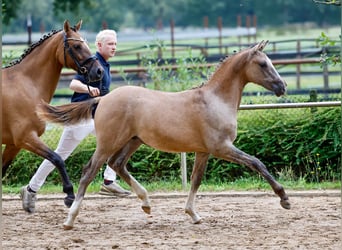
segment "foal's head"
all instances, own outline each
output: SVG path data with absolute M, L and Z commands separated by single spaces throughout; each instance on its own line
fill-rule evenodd
M 244 70 L 247 82 L 252 82 L 262 86 L 269 90 L 274 92 L 278 96 L 283 95 L 286 90 L 286 82 L 281 78 L 279 74 L 274 67 L 271 61 L 266 54 L 262 52 L 265 46 L 267 45 L 268 41 L 262 41 L 250 49 L 249 49 L 244 52 L 248 53 L 245 57 L 246 59 L 243 67 L 245 67 Z

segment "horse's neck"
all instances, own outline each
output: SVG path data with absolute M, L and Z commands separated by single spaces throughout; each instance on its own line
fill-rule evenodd
M 25 89 L 27 87 L 36 89 L 38 95 L 43 99 L 48 102 L 51 100 L 58 83 L 59 79 L 62 69 L 63 65 L 60 64 L 56 57 L 58 45 L 58 43 L 52 39 L 58 39 L 53 37 L 43 43 L 36 48 L 29 54 L 18 64 L 14 66 L 16 72 L 20 72 L 27 79 L 31 79 L 32 84 L 28 84 L 24 82 L 21 83 Z
M 236 107 L 237 110 L 239 106 L 241 101 L 241 99 L 243 90 L 246 84 L 244 80 L 242 79 L 240 75 L 233 71 L 233 69 L 226 66 L 225 67 L 221 67 L 213 74 L 208 83 L 208 87 L 210 87 L 214 91 L 216 95 L 222 99 L 222 101 L 232 106 Z

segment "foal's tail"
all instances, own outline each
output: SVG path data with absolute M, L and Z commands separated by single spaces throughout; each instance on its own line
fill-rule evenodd
M 47 103 L 43 101 L 37 106 L 36 112 L 39 118 L 45 121 L 65 125 L 70 125 L 78 123 L 83 120 L 87 120 L 91 118 L 94 114 L 97 106 L 101 98 L 102 97 L 97 97 L 86 101 L 78 102 L 57 106 L 52 106 Z

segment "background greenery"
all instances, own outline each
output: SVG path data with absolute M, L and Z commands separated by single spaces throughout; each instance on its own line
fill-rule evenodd
M 238 137 L 235 145 L 246 152 L 259 158 L 277 178 L 288 181 L 294 181 L 303 180 L 307 182 L 319 183 L 327 181 L 335 182 L 340 180 L 341 153 L 341 138 L 340 108 L 320 108 L 314 112 L 309 109 L 239 111 Z M 128 170 L 140 181 L 150 182 L 159 181 L 173 181 L 177 179 L 180 183 L 180 154 L 175 154 L 158 151 L 147 146 L 141 146 L 129 161 Z M 209 160 L 205 177 L 205 181 L 221 183 L 233 182 L 237 180 L 259 176 L 244 166 L 233 164 L 213 157 Z M 21 183 L 27 183 L 41 162 L 41 158 L 27 151 L 22 151 L 9 169 L 7 176 L 3 179 L 3 183 L 10 185 Z M 88 162 L 96 147 L 95 138 L 91 136 L 84 140 L 66 161 L 66 165 L 72 181 L 78 183 L 83 166 Z M 54 127 L 43 134 L 43 139 L 54 149 L 57 145 L 58 140 L 62 127 Z M 188 176 L 190 176 L 194 157 L 194 153 L 187 154 Z M 56 170 L 47 179 L 55 184 L 60 184 L 60 178 Z M 102 171 L 100 171 L 97 178 L 102 179 Z
M 5 5 L 2 33 L 26 32 L 26 19 L 29 14 L 32 18 L 32 32 L 38 32 L 42 30 L 60 29 L 60 23 L 67 19 L 74 23 L 80 19 L 84 19 L 85 27 L 88 31 L 98 32 L 104 22 L 111 28 L 118 30 L 129 28 L 155 28 L 168 27 L 172 17 L 177 27 L 203 27 L 203 18 L 207 15 L 209 27 L 217 27 L 218 16 L 222 18 L 223 27 L 237 27 L 237 15 L 241 15 L 242 21 L 242 26 L 246 27 L 246 15 L 253 15 L 257 17 L 258 27 L 282 26 L 297 23 L 310 23 L 320 26 L 340 24 L 340 9 L 330 5 L 318 4 L 310 0 L 301 1 L 293 0 L 275 0 L 269 1 L 247 0 L 175 0 L 171 1 L 165 0 L 81 0 L 32 0 L 28 1 L 18 0 L 2 0 Z M 252 19 L 249 24 L 252 25 Z

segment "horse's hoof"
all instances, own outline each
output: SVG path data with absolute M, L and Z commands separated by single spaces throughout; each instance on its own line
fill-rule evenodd
M 281 200 L 280 202 L 281 206 L 285 209 L 291 209 L 291 205 L 288 199 L 284 200 Z
M 64 224 L 63 227 L 64 230 L 70 230 L 74 227 L 72 226 L 71 226 Z
M 142 206 L 143 211 L 147 214 L 151 214 L 151 207 L 147 206 Z
M 66 206 L 66 207 L 70 208 L 75 198 L 74 197 L 70 197 L 68 196 L 64 198 L 64 203 Z
M 202 219 L 201 218 L 197 218 L 199 219 L 193 220 L 193 224 L 201 224 L 202 223 Z
M 193 224 L 200 224 L 202 221 L 201 217 L 195 212 L 194 211 L 189 209 L 185 209 L 185 213 L 189 215 L 192 218 Z

